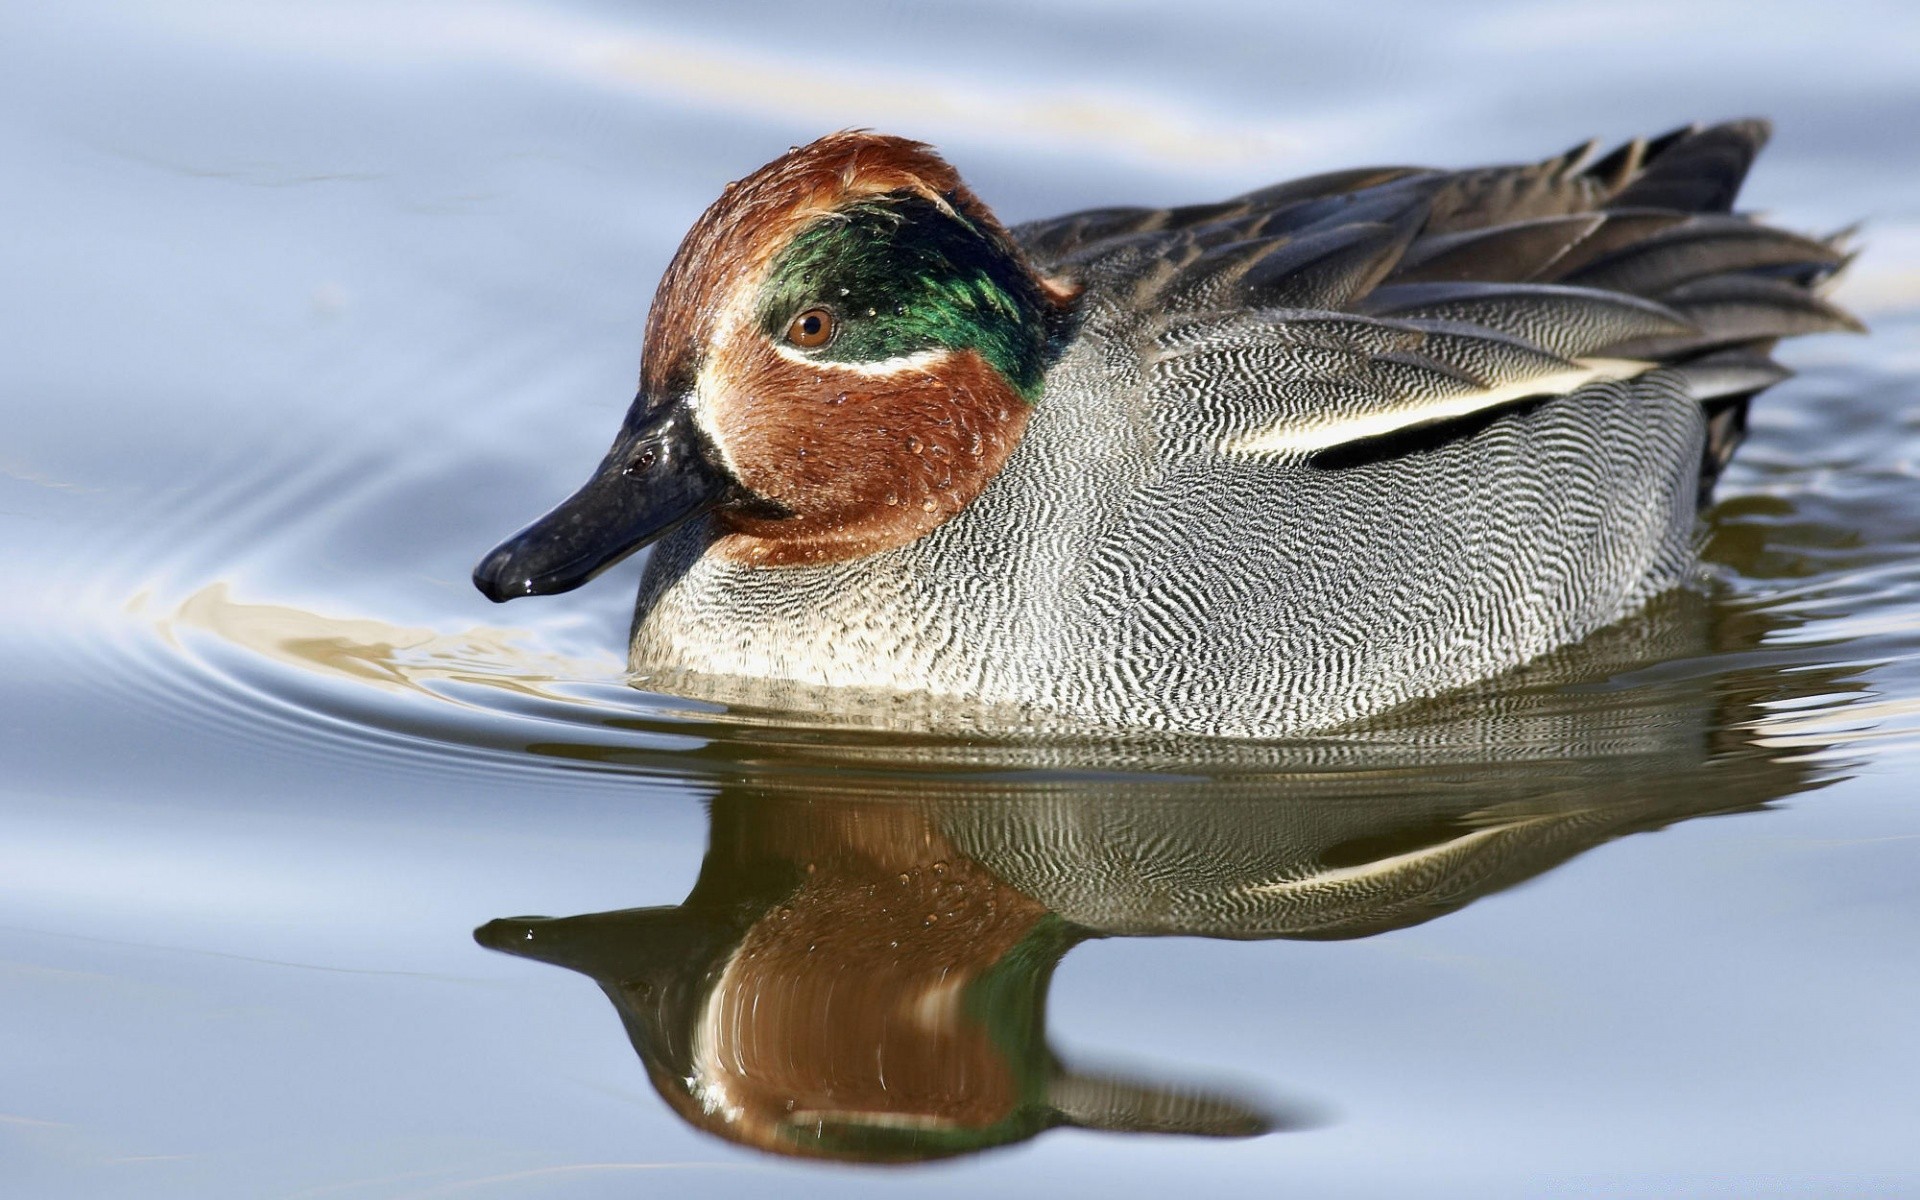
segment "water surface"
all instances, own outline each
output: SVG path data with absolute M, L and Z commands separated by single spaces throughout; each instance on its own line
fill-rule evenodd
M 7 1195 L 99 1198 L 948 1194 L 1919 1195 L 1920 810 L 1910 782 L 1920 744 L 1920 184 L 1912 168 L 1920 28 L 1902 6 L 1611 5 L 1578 15 L 1496 3 L 1307 10 L 1105 4 L 911 7 L 288 3 L 62 4 L 0 14 L 0 304 L 8 426 L 0 447 L 5 776 L 0 792 L 0 1179 Z M 465 580 L 474 558 L 597 460 L 630 395 L 644 303 L 682 231 L 726 181 L 825 129 L 858 123 L 935 140 L 1010 222 L 1097 203 L 1196 201 L 1363 160 L 1470 164 L 1755 111 L 1779 123 L 1746 196 L 1786 226 L 1824 232 L 1864 218 L 1866 250 L 1838 291 L 1874 334 L 1797 342 L 1703 528 L 1704 586 L 1510 680 L 1376 728 L 1281 745 L 938 739 L 716 709 L 628 688 L 620 660 L 637 563 L 567 598 L 494 609 Z

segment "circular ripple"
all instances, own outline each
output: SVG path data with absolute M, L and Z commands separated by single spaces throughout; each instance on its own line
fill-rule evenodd
M 70 671 L 115 680 L 119 698 L 177 722 L 188 736 L 334 762 L 366 762 L 404 773 L 519 775 L 556 784 L 623 778 L 779 778 L 847 786 L 850 772 L 901 781 L 1009 771 L 1030 783 L 1110 777 L 1464 769 L 1559 762 L 1566 771 L 1684 741 L 1712 740 L 1722 752 L 1850 755 L 1863 742 L 1882 754 L 1914 746 L 1920 724 L 1920 507 L 1914 430 L 1891 428 L 1913 400 L 1911 382 L 1833 364 L 1766 398 L 1755 411 L 1755 435 L 1727 478 L 1707 529 L 1708 596 L 1669 597 L 1645 617 L 1470 695 L 1408 710 L 1375 728 L 1277 744 L 1146 737 L 1008 737 L 987 729 L 938 736 L 864 721 L 727 710 L 629 688 L 620 661 L 631 575 L 525 612 L 526 626 L 476 624 L 484 609 L 442 563 L 410 564 L 381 530 L 398 500 L 451 493 L 474 468 L 458 451 L 401 460 L 365 445 L 268 465 L 260 445 L 229 457 L 253 464 L 152 513 L 153 524 L 67 563 L 75 603 L 58 650 Z M 436 544 L 484 546 L 490 513 L 459 513 Z

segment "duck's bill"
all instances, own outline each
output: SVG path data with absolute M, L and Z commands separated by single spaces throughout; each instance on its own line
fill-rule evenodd
M 475 941 L 483 947 L 609 980 L 675 973 L 701 979 L 706 973 L 704 967 L 738 940 L 741 931 L 682 907 L 670 906 L 624 910 L 571 917 L 520 916 L 496 919 L 474 930 Z
M 554 594 L 574 589 L 688 520 L 719 505 L 730 493 L 729 477 L 711 462 L 705 443 L 682 406 L 674 404 L 632 418 L 592 478 L 574 495 L 490 552 L 474 570 L 474 585 L 496 603 L 522 596 Z

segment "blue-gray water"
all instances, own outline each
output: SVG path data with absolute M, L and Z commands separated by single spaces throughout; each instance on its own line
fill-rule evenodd
M 193 3 L 14 5 L 0 11 L 0 563 L 0 831 L 0 1195 L 43 1198 L 764 1195 L 1920 1195 L 1920 799 L 1920 151 L 1920 21 L 1905 4 L 1334 5 L 766 5 Z M 626 689 L 619 661 L 636 565 L 565 598 L 493 609 L 466 582 L 474 557 L 581 477 L 625 410 L 651 287 L 686 226 L 729 179 L 830 128 L 861 124 L 935 141 L 1008 221 L 1104 203 L 1202 201 L 1296 174 L 1373 161 L 1469 165 L 1752 112 L 1779 127 L 1744 196 L 1786 226 L 1824 232 L 1863 219 L 1865 251 L 1837 293 L 1874 331 L 1786 346 L 1799 377 L 1767 394 L 1707 526 L 1712 588 L 1412 736 L 1329 740 L 1273 752 L 947 745 L 717 713 Z M 1238 1098 L 1287 1126 L 1259 1138 L 1205 1139 L 1064 1129 L 930 1166 L 794 1162 L 701 1133 L 655 1090 L 607 998 L 586 977 L 478 945 L 472 931 L 498 918 L 680 906 L 703 868 L 705 895 L 758 896 L 769 871 L 817 865 L 822 914 L 873 898 L 875 871 L 954 871 L 1044 928 L 1116 935 L 1059 945 L 1040 1038 L 994 1052 Z M 1222 917 L 1215 893 L 1283 898 L 1301 870 L 1359 871 L 1427 857 L 1426 892 L 1345 905 L 1317 941 L 1255 903 Z M 624 941 L 613 918 L 595 952 L 623 979 L 684 965 L 686 950 Z M 966 945 L 908 946 L 965 974 Z M 741 899 L 729 920 L 781 911 Z

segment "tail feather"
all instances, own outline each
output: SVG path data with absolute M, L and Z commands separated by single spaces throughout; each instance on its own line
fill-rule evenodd
M 1656 337 L 1615 346 L 1611 352 L 1622 356 L 1674 360 L 1714 348 L 1824 332 L 1862 332 L 1865 328 L 1857 319 L 1792 280 L 1737 273 L 1712 276 L 1673 288 L 1659 296 L 1659 301 L 1693 326 L 1697 332 Z
M 1649 207 L 1699 213 L 1729 213 L 1749 169 L 1771 134 L 1770 124 L 1762 120 L 1750 119 L 1706 127 L 1691 126 L 1676 130 L 1646 145 L 1640 166 L 1605 204 L 1609 208 Z
M 1651 298 L 1682 285 L 1712 276 L 1776 266 L 1837 267 L 1842 257 L 1824 242 L 1764 226 L 1737 216 L 1710 214 L 1691 217 L 1683 223 L 1629 245 L 1559 278 L 1572 285 L 1620 291 Z

